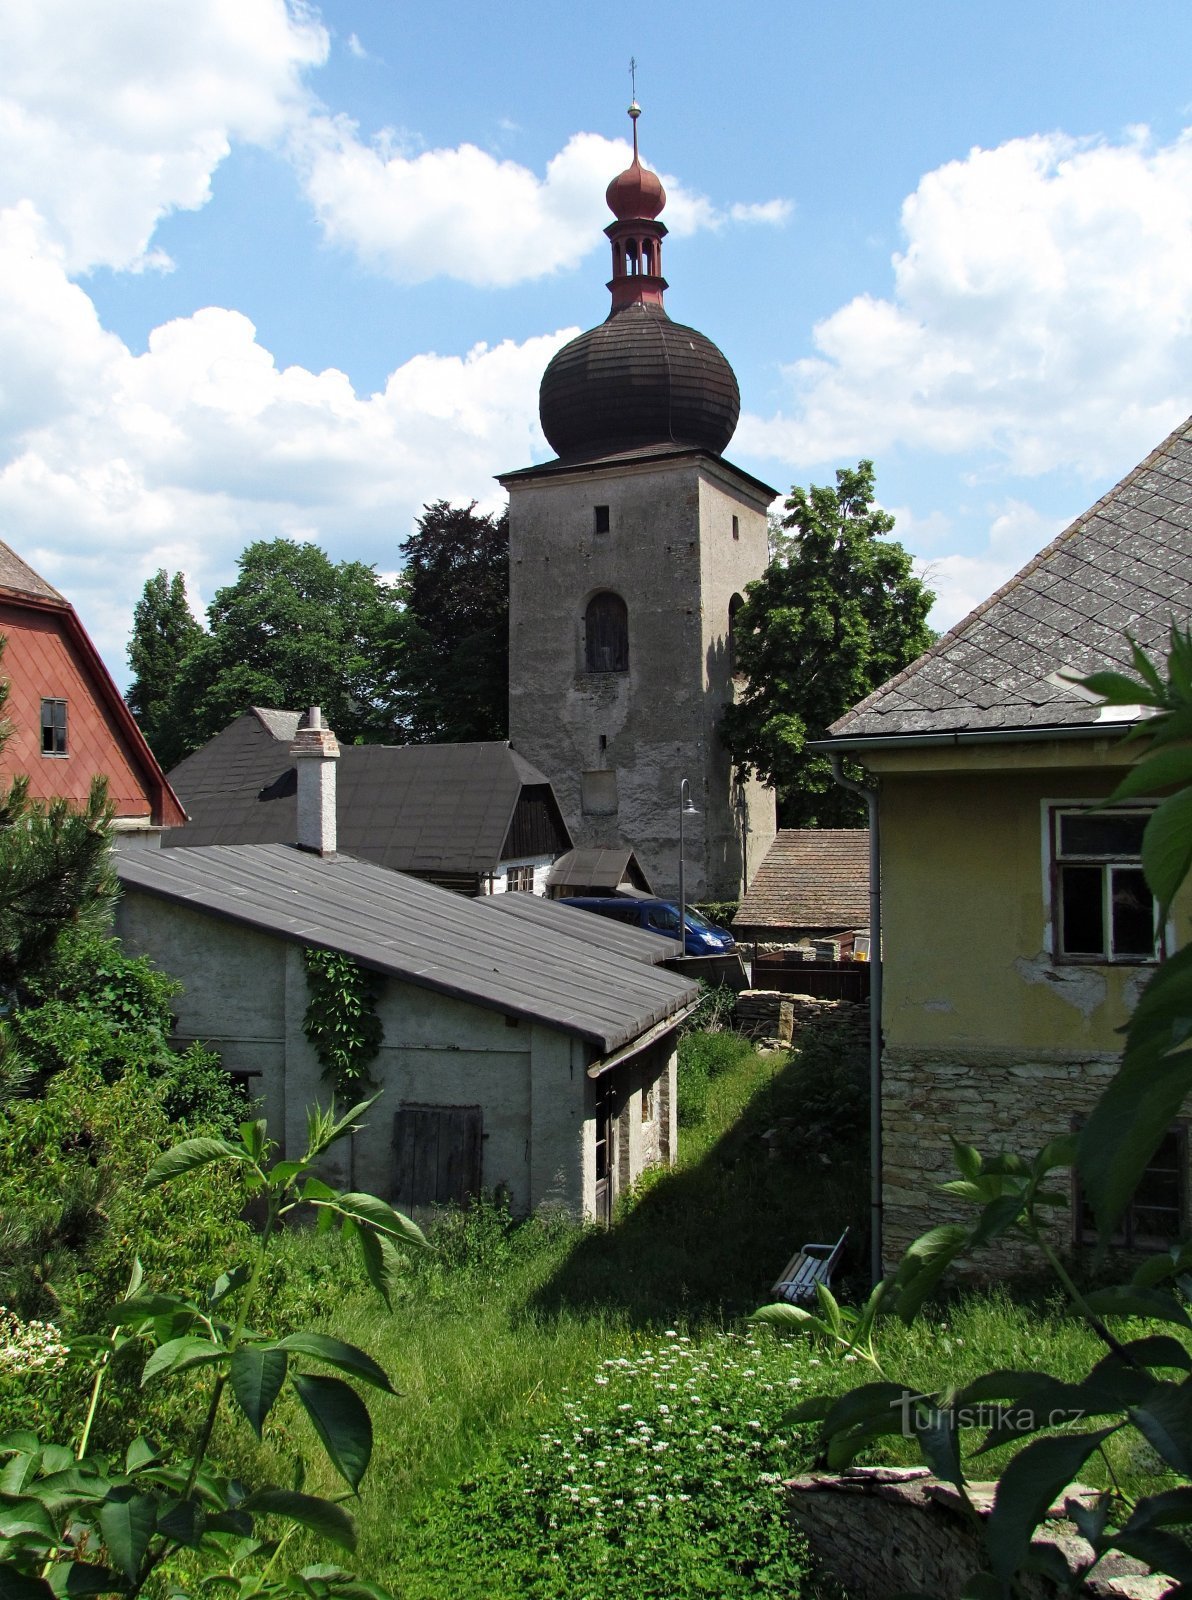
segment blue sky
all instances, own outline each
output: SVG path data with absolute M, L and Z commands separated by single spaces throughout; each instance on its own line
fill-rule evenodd
M 416 7 L 384 0 L 44 0 L 0 14 L 0 535 L 73 599 L 119 680 L 133 602 L 153 570 L 183 570 L 201 610 L 251 539 L 285 533 L 392 572 L 421 504 L 440 497 L 498 503 L 493 475 L 547 454 L 536 424 L 536 382 L 555 347 L 607 314 L 604 186 L 626 160 L 629 55 L 637 57 L 643 155 L 668 182 L 667 310 L 713 337 L 736 367 L 744 408 L 729 458 L 783 490 L 872 455 L 881 498 L 938 589 L 937 626 L 956 621 L 1192 411 L 1192 94 L 1187 76 L 1192 14 L 1186 3 L 1109 4 L 761 3 L 731 11 L 705 3 Z

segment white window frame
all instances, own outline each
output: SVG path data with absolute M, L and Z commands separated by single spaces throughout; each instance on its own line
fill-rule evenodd
M 1166 948 L 1166 931 L 1159 922 L 1157 902 L 1152 897 L 1154 942 L 1150 956 L 1132 952 L 1117 953 L 1113 947 L 1112 887 L 1115 870 L 1141 871 L 1141 856 L 1080 854 L 1062 855 L 1061 822 L 1064 817 L 1083 814 L 1149 816 L 1156 807 L 1150 802 L 1109 806 L 1086 799 L 1082 801 L 1052 801 L 1045 804 L 1046 833 L 1046 867 L 1053 961 L 1061 965 L 1130 966 L 1154 965 L 1162 958 Z M 1064 949 L 1063 897 L 1060 891 L 1061 874 L 1064 866 L 1101 868 L 1102 872 L 1102 919 L 1105 947 L 1101 952 L 1070 952 Z

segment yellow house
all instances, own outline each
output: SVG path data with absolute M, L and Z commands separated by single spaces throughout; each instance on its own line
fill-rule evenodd
M 1108 665 L 1130 670 L 1129 635 L 1152 655 L 1162 655 L 1172 621 L 1187 626 L 1192 608 L 1192 418 L 1030 563 L 913 664 L 836 722 L 822 748 L 862 761 L 877 791 L 883 912 L 881 1232 L 887 1264 L 925 1228 L 956 1216 L 956 1202 L 935 1190 L 953 1171 L 949 1133 L 989 1153 L 1003 1148 L 1028 1154 L 1080 1122 L 1113 1069 L 1122 1045 L 1118 1033 L 1161 954 L 1172 952 L 1192 905 L 1186 893 L 1162 927 L 1140 866 L 1140 837 L 1153 800 L 1095 810 L 1137 752 L 1121 740 L 1132 720 L 1130 709 L 1106 707 L 1068 679 Z M 1125 1220 L 1122 1243 L 1138 1249 L 1167 1243 L 1189 1220 L 1187 1130 L 1182 1123 L 1164 1140 Z M 1081 1243 L 1087 1227 L 1075 1194 L 1070 1242 Z

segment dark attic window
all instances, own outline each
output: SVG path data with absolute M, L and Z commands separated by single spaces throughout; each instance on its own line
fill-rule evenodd
M 43 754 L 52 755 L 67 755 L 67 701 L 63 699 L 53 699 L 43 698 L 41 702 L 41 749 Z
M 606 505 L 595 505 L 594 510 L 594 531 L 598 534 L 607 533 L 610 529 L 610 507 Z

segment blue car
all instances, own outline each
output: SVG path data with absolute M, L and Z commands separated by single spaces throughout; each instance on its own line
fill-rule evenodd
M 662 899 L 617 897 L 567 897 L 558 902 L 661 935 L 674 943 L 678 942 L 679 920 L 677 903 Z M 684 951 L 689 956 L 718 954 L 735 949 L 735 940 L 728 931 L 715 925 L 688 905 L 686 912 L 684 935 Z

